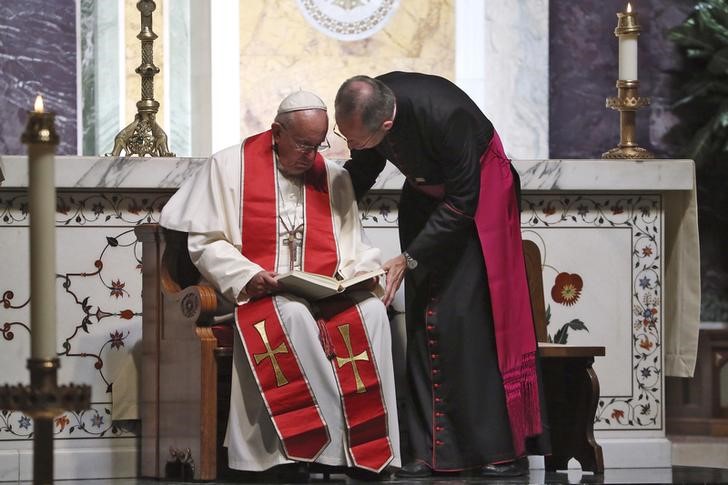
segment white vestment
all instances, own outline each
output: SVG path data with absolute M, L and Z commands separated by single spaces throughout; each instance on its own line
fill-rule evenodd
M 263 269 L 242 255 L 242 231 L 241 227 L 243 175 L 239 144 L 214 154 L 201 169 L 181 187 L 165 206 L 160 222 L 163 227 L 189 233 L 188 247 L 192 261 L 206 280 L 214 285 L 223 295 L 239 304 L 247 302 L 249 298 L 244 289 L 249 280 Z M 328 428 L 332 440 L 315 461 L 330 465 L 353 465 L 347 443 L 347 432 L 332 362 L 326 358 L 320 343 L 318 328 L 306 301 L 286 293 L 273 298 L 280 316 Z M 235 331 L 230 411 L 225 443 L 228 448 L 229 467 L 242 470 L 258 471 L 291 461 L 286 457 L 245 355 L 239 335 Z M 335 237 L 339 255 L 339 271 L 345 279 L 361 272 L 375 269 L 381 265 L 379 250 L 363 243 L 358 210 L 348 172 L 332 162 L 326 161 Z M 398 468 L 401 464 L 389 321 L 383 303 L 370 292 L 358 292 L 353 294 L 357 301 L 377 367 L 387 417 L 388 433 L 394 457 L 390 464 Z M 278 272 L 287 272 L 289 268 L 288 245 L 282 242 L 287 234 L 285 227 L 305 223 L 300 182 L 286 178 L 278 171 L 276 175 L 278 191 L 279 235 Z M 301 258 L 299 253 L 296 259 L 299 270 Z

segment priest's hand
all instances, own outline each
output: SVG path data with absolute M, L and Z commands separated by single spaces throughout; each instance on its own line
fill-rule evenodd
M 273 294 L 280 288 L 276 278 L 278 274 L 274 272 L 260 271 L 247 283 L 245 289 L 248 296 L 254 299 Z
M 392 302 L 396 293 L 402 282 L 407 266 L 407 262 L 403 254 L 397 256 L 384 263 L 382 267 L 386 273 L 386 284 L 385 293 L 382 299 L 385 307 L 388 307 Z

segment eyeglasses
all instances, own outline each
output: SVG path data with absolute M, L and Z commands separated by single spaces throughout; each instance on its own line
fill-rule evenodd
M 345 136 L 338 130 L 338 126 L 339 125 L 335 124 L 333 129 L 333 133 L 347 143 L 347 146 L 351 146 L 350 144 L 350 140 Z M 362 143 L 358 144 L 358 146 L 363 147 L 367 145 L 375 136 L 379 131 L 379 129 L 370 134 Z
M 313 151 L 318 152 L 323 152 L 328 150 L 331 146 L 327 136 L 323 142 L 317 145 L 310 145 L 297 143 L 291 135 L 291 140 L 294 144 L 295 150 L 301 153 L 308 153 Z M 287 127 L 284 124 L 280 123 L 281 128 L 286 131 L 288 131 Z
M 329 149 L 331 146 L 327 137 L 321 144 L 317 145 L 309 145 L 301 144 L 294 142 L 294 146 L 296 151 L 303 153 L 307 153 L 312 151 L 323 152 Z

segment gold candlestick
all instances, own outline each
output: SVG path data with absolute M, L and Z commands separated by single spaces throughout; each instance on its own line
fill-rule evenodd
M 141 87 L 142 99 L 136 103 L 137 113 L 134 120 L 116 135 L 112 152 L 106 156 L 119 156 L 123 150 L 126 156 L 147 156 L 172 157 L 176 155 L 169 151 L 166 132 L 156 123 L 156 115 L 160 105 L 154 98 L 153 78 L 159 72 L 159 68 L 153 62 L 153 42 L 159 37 L 152 31 L 152 14 L 156 7 L 154 0 L 139 0 L 136 5 L 141 14 L 141 30 L 137 37 L 141 42 L 141 63 L 134 71 L 141 76 Z
M 54 114 L 43 110 L 42 98 L 38 95 L 34 111 L 30 112 L 26 129 L 21 138 L 28 146 L 31 250 L 31 356 L 27 365 L 30 372 L 30 386 L 19 384 L 15 386 L 3 385 L 0 389 L 0 409 L 22 412 L 34 419 L 33 438 L 33 484 L 53 484 L 53 418 L 65 410 L 81 411 L 89 407 L 91 392 L 90 385 L 57 385 L 57 371 L 59 364 L 56 351 L 55 278 L 55 192 L 53 164 L 55 148 L 59 140 L 54 127 Z
M 614 32 L 620 42 L 620 73 L 627 72 L 627 77 L 633 77 L 633 79 L 619 79 L 616 84 L 618 96 L 606 98 L 606 107 L 620 111 L 620 141 L 618 146 L 602 154 L 603 159 L 645 159 L 654 158 L 653 154 L 646 149 L 639 147 L 636 141 L 636 110 L 650 105 L 650 97 L 640 97 L 638 93 L 639 83 L 637 79 L 637 57 L 636 38 L 641 31 L 636 15 L 628 4 L 627 12 L 617 12 L 618 22 Z

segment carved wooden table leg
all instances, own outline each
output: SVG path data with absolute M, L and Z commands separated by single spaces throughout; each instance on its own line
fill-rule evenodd
M 594 361 L 593 357 L 542 358 L 544 387 L 552 444 L 552 455 L 545 458 L 545 465 L 547 472 L 567 468 L 569 459 L 573 457 L 579 461 L 583 470 L 602 474 L 604 470 L 602 448 L 595 442 L 593 431 L 593 423 L 599 397 L 599 383 L 592 366 Z

